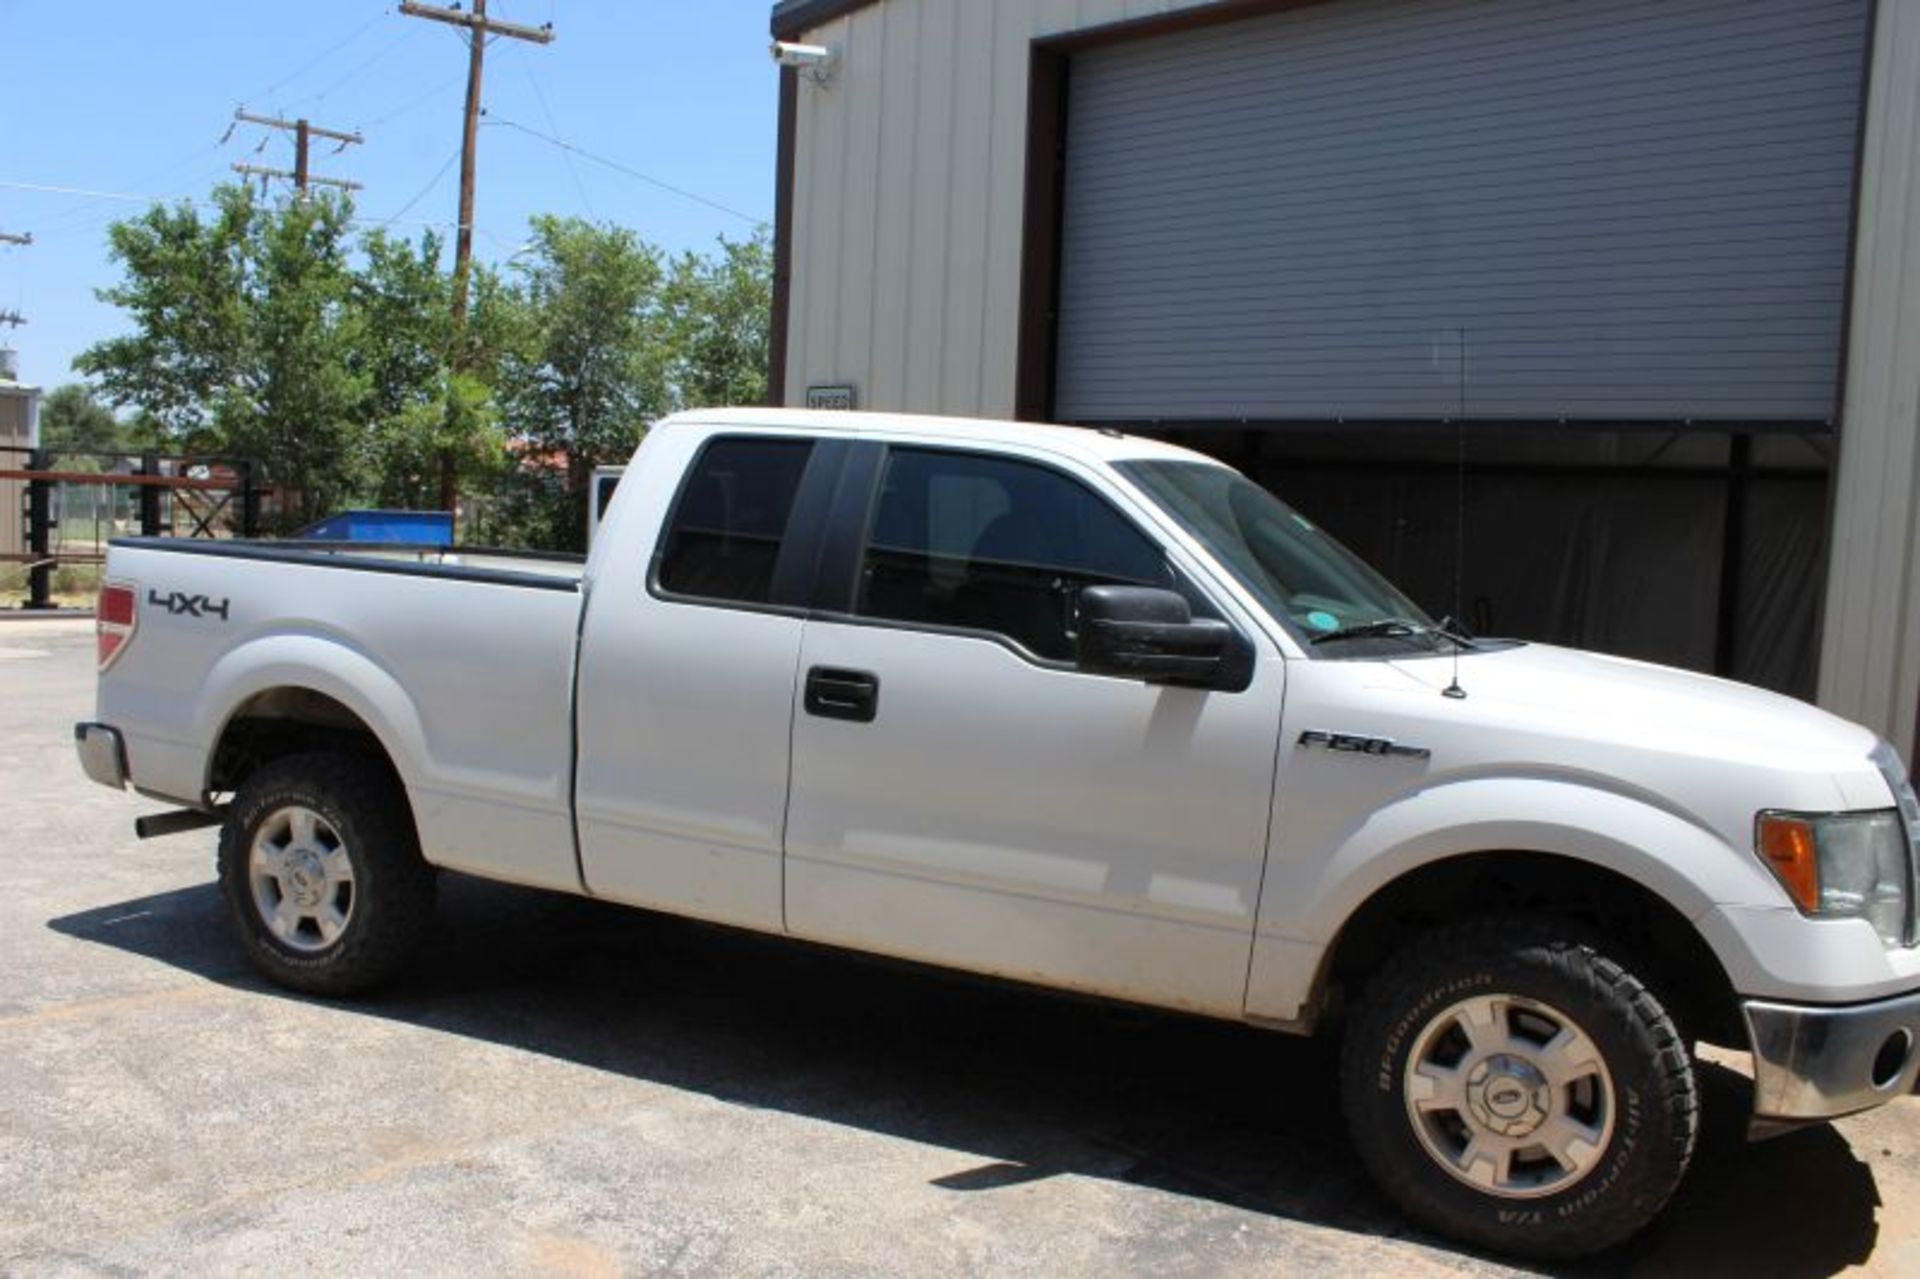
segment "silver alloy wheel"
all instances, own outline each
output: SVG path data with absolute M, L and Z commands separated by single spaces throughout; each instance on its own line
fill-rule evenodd
M 1449 1174 L 1484 1193 L 1523 1200 L 1561 1192 L 1579 1182 L 1599 1164 L 1613 1136 L 1616 1102 L 1612 1079 L 1597 1045 L 1569 1016 L 1543 1003 L 1515 995 L 1491 994 L 1460 1001 L 1429 1019 L 1413 1045 L 1402 1078 L 1407 1115 L 1424 1150 Z
M 249 853 L 248 872 L 254 906 L 264 924 L 283 945 L 301 952 L 319 952 L 337 941 L 346 928 L 354 906 L 354 873 L 342 838 L 325 818 L 307 807 L 293 805 L 274 810 L 257 828 Z

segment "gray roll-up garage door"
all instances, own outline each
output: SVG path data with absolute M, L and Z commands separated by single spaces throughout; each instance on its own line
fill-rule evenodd
M 1086 51 L 1070 62 L 1054 414 L 1073 421 L 1481 419 L 1826 423 L 1836 399 L 1868 0 L 1333 0 L 1264 16 Z

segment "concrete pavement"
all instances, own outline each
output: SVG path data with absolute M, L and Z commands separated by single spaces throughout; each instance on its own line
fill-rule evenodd
M 1508 1268 L 1414 1235 L 1375 1194 L 1344 1143 L 1325 1048 L 1225 1025 L 1110 1008 L 587 903 L 448 877 L 438 937 L 418 971 L 380 998 L 337 1005 L 291 997 L 254 979 L 229 941 L 212 875 L 212 831 L 138 843 L 130 819 L 155 805 L 87 784 L 71 758 L 70 723 L 91 710 L 91 627 L 67 621 L 0 626 L 0 1273 L 13 1274 L 514 1274 L 937 1275 L 1508 1274 Z M 1920 1101 L 1750 1148 L 1738 1140 L 1745 1083 L 1733 1070 L 1709 1067 L 1711 1130 L 1670 1218 L 1628 1251 L 1577 1273 L 1655 1275 L 1920 1274 Z

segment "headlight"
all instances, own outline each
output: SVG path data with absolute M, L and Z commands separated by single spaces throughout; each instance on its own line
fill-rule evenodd
M 1894 810 L 1836 814 L 1760 813 L 1757 823 L 1757 849 L 1804 915 L 1826 918 L 1860 918 L 1868 921 L 1888 946 L 1906 945 L 1909 934 L 1909 866 L 1907 833 L 1900 814 Z

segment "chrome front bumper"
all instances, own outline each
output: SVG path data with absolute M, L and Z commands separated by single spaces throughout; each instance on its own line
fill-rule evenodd
M 1755 1075 L 1754 1136 L 1803 1122 L 1836 1118 L 1875 1107 L 1911 1092 L 1920 1069 L 1920 992 L 1894 998 L 1845 1007 L 1793 1005 L 1747 999 L 1742 1005 L 1753 1049 Z
M 118 790 L 125 789 L 127 778 L 126 758 L 123 740 L 116 729 L 99 723 L 81 722 L 74 725 L 76 749 L 82 769 L 91 780 Z

